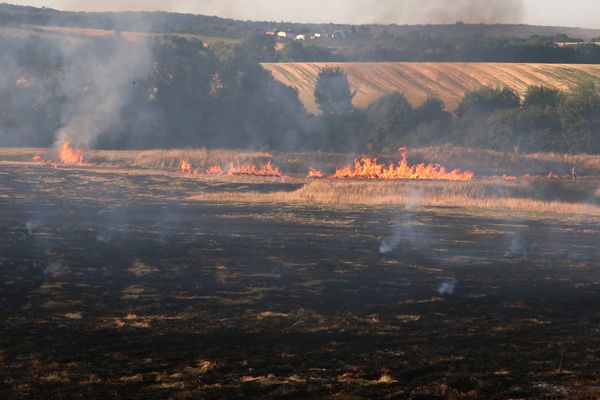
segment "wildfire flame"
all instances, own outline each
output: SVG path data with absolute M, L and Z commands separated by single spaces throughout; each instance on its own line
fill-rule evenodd
M 40 162 L 44 162 L 44 160 L 41 155 L 37 155 L 32 158 L 32 161 L 42 163 Z
M 334 179 L 394 179 L 419 179 L 442 180 L 465 181 L 472 180 L 475 176 L 472 171 L 461 172 L 460 170 L 448 171 L 443 167 L 437 164 L 420 164 L 413 166 L 409 165 L 406 154 L 403 154 L 403 158 L 396 167 L 392 162 L 387 167 L 383 164 L 378 163 L 376 158 L 364 158 L 355 161 L 354 165 L 346 166 L 338 169 L 331 178 Z
M 213 165 L 208 169 L 207 173 L 211 175 L 221 175 L 223 174 L 223 170 L 220 165 Z
M 270 161 L 266 164 L 262 164 L 259 168 L 255 165 L 236 165 L 233 163 L 229 163 L 228 175 L 233 176 L 237 175 L 254 176 L 263 176 L 282 177 L 281 169 L 273 167 L 272 162 Z
M 516 181 L 518 177 L 514 176 L 503 174 L 502 178 L 504 179 L 502 180 L 509 181 Z
M 319 170 L 318 170 L 314 168 L 310 168 L 308 173 L 308 177 L 311 178 L 324 178 L 325 176 L 325 174 Z
M 84 156 L 83 149 L 73 148 L 69 141 L 65 141 L 62 145 L 59 154 L 59 158 L 61 163 L 65 165 L 84 165 Z
M 182 160 L 180 167 L 181 172 L 184 173 L 191 173 L 192 171 L 192 167 L 190 163 L 184 160 Z

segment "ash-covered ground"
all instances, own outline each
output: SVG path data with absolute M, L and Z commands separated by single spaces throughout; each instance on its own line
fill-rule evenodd
M 517 216 L 508 213 L 451 208 L 409 209 L 402 207 L 309 207 L 275 204 L 210 203 L 185 200 L 194 193 L 210 191 L 297 189 L 297 185 L 278 180 L 247 183 L 197 179 L 149 172 L 54 168 L 25 163 L 3 163 L 0 168 L 0 398 L 209 398 L 413 398 L 594 398 L 600 379 L 600 228 L 597 221 L 583 217 Z

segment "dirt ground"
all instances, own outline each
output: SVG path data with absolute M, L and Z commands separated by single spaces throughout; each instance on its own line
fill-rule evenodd
M 188 195 L 204 191 L 295 190 L 299 186 L 277 180 L 248 183 L 195 179 L 169 174 L 55 168 L 27 163 L 3 163 L 0 172 L 0 399 L 124 398 L 135 399 L 226 398 L 442 399 L 597 398 L 600 394 L 600 258 L 598 221 L 576 216 L 525 218 L 499 212 L 474 212 L 457 208 L 407 209 L 403 207 L 314 207 L 186 201 Z

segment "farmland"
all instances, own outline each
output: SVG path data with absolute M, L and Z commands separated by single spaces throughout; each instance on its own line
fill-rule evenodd
M 504 182 L 489 176 L 470 182 L 431 182 L 311 181 L 290 169 L 318 162 L 319 155 L 191 150 L 144 152 L 99 151 L 86 154 L 89 165 L 69 167 L 29 161 L 43 149 L 0 149 L 0 220 L 3 227 L 0 245 L 2 320 L 0 327 L 0 398 L 115 398 L 304 398 L 327 397 L 366 399 L 393 396 L 400 399 L 491 398 L 593 398 L 600 382 L 597 325 L 598 270 L 595 265 L 599 235 L 594 157 L 586 158 L 590 175 L 580 182 L 561 180 L 546 185 L 541 177 L 521 182 Z M 290 176 L 285 178 L 206 176 L 178 172 L 178 164 L 186 158 L 195 169 L 216 161 L 271 159 Z M 560 156 L 537 155 L 519 165 L 560 165 Z M 408 192 L 449 202 L 404 202 Z M 452 202 L 460 196 L 490 198 L 490 204 Z M 321 155 L 324 168 L 353 155 Z M 512 209 L 496 197 L 519 200 L 522 208 Z M 368 197 L 395 196 L 397 201 L 368 202 Z M 427 149 L 416 153 L 423 158 L 444 150 Z M 560 205 L 544 199 L 553 195 Z M 548 206 L 537 210 L 540 201 Z
M 32 34 L 53 37 L 66 38 L 70 40 L 81 40 L 95 38 L 109 37 L 118 33 L 114 30 L 63 26 L 41 25 L 32 26 L 24 25 L 17 27 L 0 27 L 0 34 L 8 36 L 25 37 Z M 214 45 L 218 43 L 233 44 L 238 43 L 238 40 L 221 37 L 215 37 L 190 33 L 166 33 L 167 35 L 177 37 L 184 38 L 192 41 L 197 40 L 201 41 L 208 46 Z M 130 42 L 134 42 L 163 35 L 162 33 L 127 31 L 118 31 L 119 35 Z
M 266 63 L 262 66 L 273 74 L 274 78 L 296 89 L 303 104 L 314 113 L 317 109 L 313 94 L 319 70 L 325 67 L 340 67 L 347 73 L 350 85 L 356 93 L 354 100 L 356 106 L 365 107 L 388 91 L 401 91 L 413 105 L 419 105 L 430 97 L 436 97 L 442 100 L 450 111 L 456 109 L 466 92 L 475 90 L 485 86 L 494 87 L 508 87 L 522 96 L 529 86 L 543 86 L 564 91 L 569 90 L 584 80 L 600 80 L 600 65 L 539 64 L 491 63 L 411 63 L 399 62 L 367 63 L 354 62 L 350 63 Z

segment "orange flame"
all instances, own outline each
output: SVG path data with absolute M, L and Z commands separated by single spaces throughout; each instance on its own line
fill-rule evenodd
M 318 170 L 314 168 L 310 168 L 308 173 L 308 177 L 311 178 L 324 178 L 325 176 L 325 174 L 319 170 Z
M 460 170 L 448 171 L 443 167 L 437 164 L 419 164 L 411 167 L 408 163 L 406 154 L 403 154 L 403 158 L 396 167 L 392 162 L 387 166 L 378 163 L 376 158 L 365 158 L 355 161 L 354 166 L 351 165 L 339 168 L 331 178 L 336 179 L 357 179 L 361 178 L 366 179 L 421 179 L 442 180 L 465 181 L 472 180 L 475 176 L 472 171 L 461 172 Z
M 212 165 L 214 166 L 210 166 L 209 170 L 207 172 L 208 174 L 213 175 L 221 175 L 223 174 L 223 170 L 220 165 Z
M 517 177 L 516 176 L 512 176 L 504 174 L 503 173 L 503 177 L 502 175 L 503 180 L 508 181 L 516 181 L 517 179 Z
M 60 162 L 65 165 L 84 165 L 84 160 L 83 149 L 77 148 L 73 148 L 69 141 L 66 141 L 62 144 L 61 149 L 59 154 Z
M 229 165 L 228 175 L 233 176 L 237 175 L 256 176 L 263 176 L 282 177 L 281 169 L 273 167 L 272 162 L 270 161 L 266 164 L 264 164 L 259 167 L 255 165 L 235 165 L 231 162 Z
M 184 160 L 182 160 L 180 167 L 181 172 L 184 173 L 191 173 L 192 171 L 192 167 L 190 163 Z
M 40 162 L 44 162 L 44 160 L 41 155 L 37 155 L 32 158 L 32 161 L 42 163 Z

